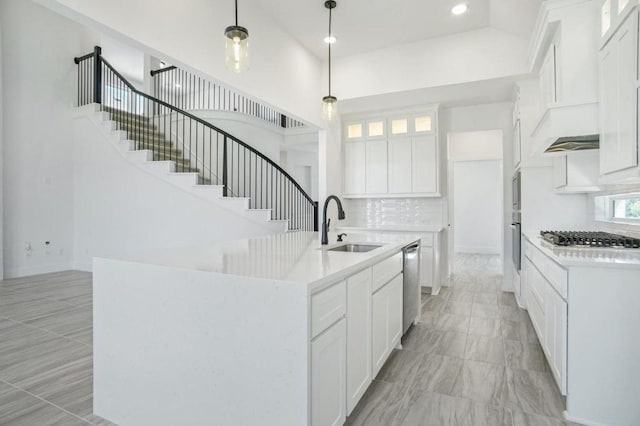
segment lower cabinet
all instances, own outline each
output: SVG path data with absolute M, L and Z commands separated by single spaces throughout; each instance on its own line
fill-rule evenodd
M 342 425 L 364 394 L 395 346 L 399 343 L 402 334 L 403 302 L 402 253 L 394 255 L 311 296 L 310 350 L 311 354 L 310 378 L 311 404 L 311 425 L 316 426 Z
M 402 332 L 403 286 L 402 273 L 387 284 L 374 293 L 372 299 L 372 351 L 373 367 L 372 376 L 375 377 L 381 369 L 395 345 L 399 342 Z
M 567 334 L 567 304 L 555 290 L 549 284 L 545 297 L 545 335 L 544 348 L 547 354 L 550 367 L 563 395 L 566 395 L 566 390 Z
M 554 377 L 562 394 L 567 395 L 567 335 L 568 325 L 567 321 L 568 309 L 568 304 L 549 281 L 548 273 L 559 267 L 552 260 L 545 257 L 527 242 L 523 264 L 523 284 L 527 289 L 527 295 L 526 304 L 529 315 Z M 529 256 L 534 257 L 533 261 Z
M 347 329 L 347 416 L 351 413 L 365 392 L 372 381 L 371 354 L 371 332 L 372 328 L 371 317 L 372 282 L 372 271 L 370 268 L 347 279 L 347 310 L 348 314 Z
M 311 424 L 316 426 L 333 425 L 342 425 L 346 419 L 346 351 L 347 334 L 346 319 L 343 318 L 313 340 L 311 344 L 311 392 L 313 401 L 311 407 Z

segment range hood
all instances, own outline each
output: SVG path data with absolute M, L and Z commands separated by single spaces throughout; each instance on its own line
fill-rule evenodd
M 559 138 L 545 149 L 544 153 L 556 153 L 578 151 L 599 149 L 599 134 L 593 134 L 593 135 L 562 137 Z

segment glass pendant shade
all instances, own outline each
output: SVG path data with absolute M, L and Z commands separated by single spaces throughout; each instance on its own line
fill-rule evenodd
M 248 70 L 249 66 L 248 45 L 248 32 L 246 28 L 238 26 L 228 26 L 225 31 L 225 64 L 227 69 L 236 73 L 242 72 Z
M 338 109 L 337 98 L 333 96 L 325 96 L 322 100 L 322 107 L 323 119 L 326 121 L 331 121 L 336 118 L 338 113 Z

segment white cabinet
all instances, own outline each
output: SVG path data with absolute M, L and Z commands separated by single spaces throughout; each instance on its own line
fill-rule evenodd
M 585 150 L 587 151 L 574 152 L 553 158 L 553 182 L 557 193 L 580 193 L 598 191 L 602 189 L 598 186 L 599 174 L 599 164 L 600 154 L 598 150 Z
M 345 194 L 362 194 L 366 192 L 366 149 L 365 142 L 359 141 L 361 142 L 351 142 L 345 143 Z
M 411 168 L 412 178 L 411 183 L 412 185 L 411 192 L 419 194 L 434 194 L 438 192 L 438 157 L 437 140 L 435 135 L 431 134 L 432 135 L 416 136 L 412 137 L 412 155 Z
M 346 418 L 346 343 L 347 337 L 346 320 L 342 319 L 311 342 L 311 392 L 312 396 L 311 417 L 312 426 L 342 425 Z
M 638 11 L 629 16 L 614 33 L 599 55 L 600 67 L 600 120 L 601 124 L 600 145 L 600 166 L 601 182 L 608 183 L 613 183 L 631 179 L 637 179 L 640 175 L 640 169 L 638 165 L 638 137 L 637 133 L 638 113 Z
M 544 57 L 541 65 L 539 77 L 541 98 L 542 113 L 546 112 L 547 109 L 555 104 L 558 100 L 557 91 L 559 69 L 558 71 L 559 62 L 556 57 L 558 47 L 557 43 L 552 42 L 549 47 Z
M 387 193 L 387 144 L 386 140 L 372 140 L 368 141 L 345 142 L 345 194 L 383 194 Z
M 372 377 L 376 376 L 384 364 L 394 347 L 399 343 L 402 332 L 403 290 L 402 273 L 395 278 L 372 295 L 372 356 L 373 366 Z
M 412 164 L 412 142 L 411 137 L 406 136 L 402 137 L 394 137 L 389 139 L 389 192 L 395 194 L 411 193 L 412 188 L 412 167 L 408 166 Z
M 389 112 L 383 120 L 379 115 L 374 118 L 368 117 L 350 117 L 345 118 L 344 141 L 345 166 L 344 177 L 345 197 L 394 197 L 400 195 L 411 197 L 420 197 L 439 196 L 439 152 L 436 126 L 437 110 L 420 113 L 405 113 Z
M 349 415 L 365 392 L 372 381 L 371 354 L 371 333 L 372 327 L 371 320 L 372 278 L 372 269 L 368 269 L 348 279 L 347 284 L 348 289 L 347 302 L 348 317 L 347 324 L 347 415 Z
M 366 163 L 365 167 L 366 179 L 366 194 L 383 194 L 387 193 L 387 144 L 386 140 L 366 141 Z
M 567 394 L 567 361 L 568 305 L 565 298 L 567 294 L 567 271 L 547 257 L 527 241 L 525 244 L 522 275 L 527 293 L 526 306 L 533 325 L 544 352 L 553 375 L 563 396 Z
M 546 288 L 544 316 L 545 326 L 544 336 L 545 334 L 544 347 L 551 370 L 562 394 L 566 396 L 566 386 L 567 334 L 567 304 L 557 292 L 548 284 Z

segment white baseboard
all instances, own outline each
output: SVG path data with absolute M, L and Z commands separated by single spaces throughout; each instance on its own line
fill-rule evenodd
M 73 269 L 71 262 L 61 262 L 63 263 L 40 265 L 35 266 L 11 267 L 5 268 L 4 273 L 4 278 L 8 279 L 48 273 L 64 271 Z

